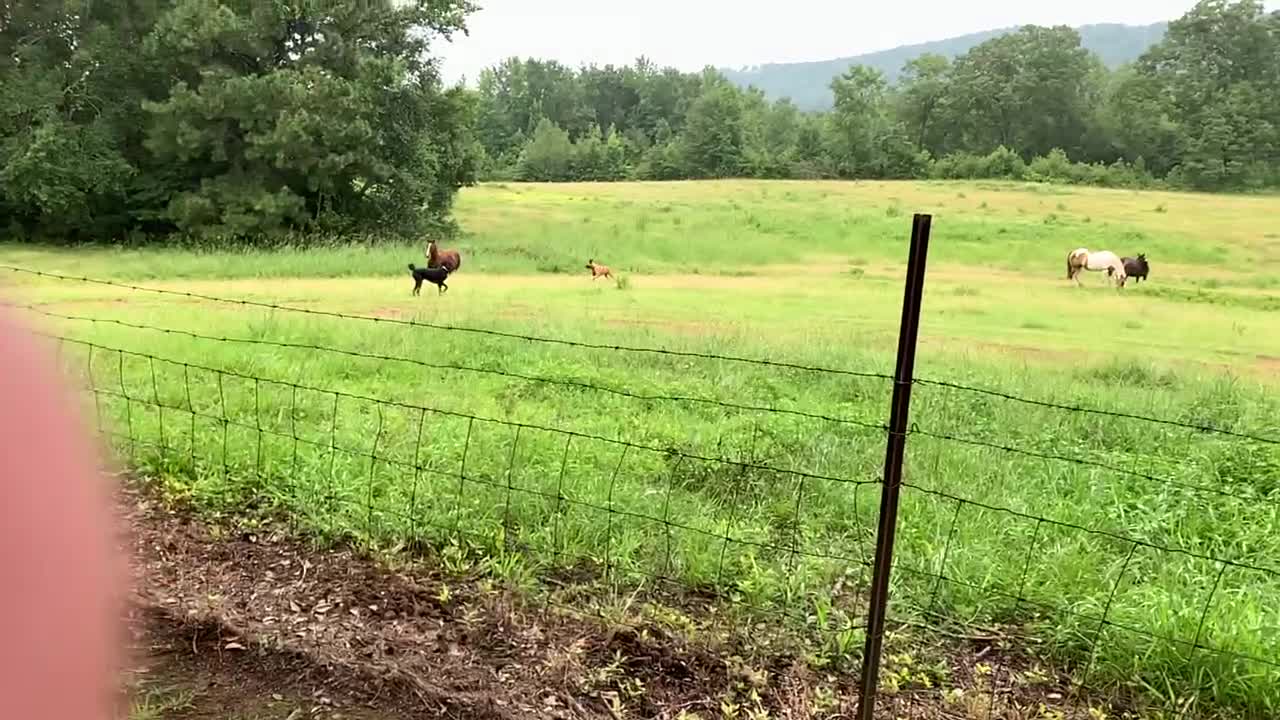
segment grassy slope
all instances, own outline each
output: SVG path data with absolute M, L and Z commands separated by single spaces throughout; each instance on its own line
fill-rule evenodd
M 919 208 L 937 213 L 919 372 L 1036 397 L 1276 434 L 1276 403 L 1265 395 L 1280 349 L 1271 288 L 1280 269 L 1280 245 L 1264 221 L 1280 200 L 963 184 L 726 183 L 480 188 L 462 195 L 464 268 L 445 297 L 411 298 L 402 264 L 421 256 L 416 248 L 335 249 L 235 257 L 158 252 L 3 250 L 3 262 L 285 304 L 602 342 L 724 353 L 881 372 L 891 369 L 908 214 Z M 822 606 L 840 574 L 859 580 L 863 569 L 822 555 L 869 561 L 877 488 L 671 458 L 590 441 L 531 431 L 495 424 L 431 415 L 417 444 L 418 413 L 343 399 L 334 422 L 332 396 L 164 365 L 95 352 L 93 370 L 98 386 L 186 408 L 233 420 L 231 425 L 102 396 L 101 410 L 136 437 L 169 449 L 138 458 L 208 502 L 265 488 L 319 529 L 357 529 L 395 541 L 414 531 L 439 540 L 456 528 L 489 538 L 506 523 L 530 546 L 532 563 L 612 562 L 635 573 L 670 573 L 689 583 L 726 583 L 751 605 Z M 1180 483 L 1182 487 L 1091 467 L 1052 462 L 920 437 L 912 438 L 900 536 L 900 598 L 977 619 L 1024 618 L 1036 607 L 1064 653 L 1090 644 L 1114 586 L 1109 620 L 1137 629 L 1262 657 L 1277 657 L 1276 577 L 1237 568 L 1223 574 L 1203 628 L 1199 624 L 1219 567 L 1205 560 L 1133 546 L 1100 535 L 981 509 L 929 491 L 1246 564 L 1270 565 L 1280 551 L 1275 497 L 1280 458 L 1274 447 L 921 387 L 913 411 L 920 428 L 1111 464 Z M 753 457 L 765 464 L 860 482 L 875 481 L 883 449 L 878 433 L 839 423 L 684 402 L 646 401 L 545 383 L 304 350 L 220 343 L 73 321 L 67 334 L 202 365 L 502 420 L 526 422 L 713 457 Z M 573 349 L 467 335 L 195 304 L 87 285 L 25 280 L 18 291 L 58 312 L 109 317 L 220 336 L 265 338 L 624 388 L 632 393 L 708 398 L 881 423 L 890 389 L 883 381 L 672 358 Z M 1158 683 L 1164 678 L 1260 713 L 1278 701 L 1276 672 L 1108 627 L 1094 671 Z M 1149 254 L 1152 283 L 1110 293 L 1094 275 L 1078 290 L 1062 279 L 1065 252 L 1078 245 Z M 628 273 L 625 291 L 576 271 L 590 255 Z M 460 494 L 456 473 L 466 449 L 468 480 Z M 1185 485 L 1210 486 L 1247 499 L 1190 490 Z M 602 511 L 612 506 L 675 525 Z M 427 467 L 419 477 L 386 460 Z

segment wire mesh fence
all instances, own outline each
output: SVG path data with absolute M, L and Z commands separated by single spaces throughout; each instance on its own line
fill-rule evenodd
M 860 553 L 866 538 L 836 549 L 804 537 L 803 508 L 875 482 L 778 467 L 750 455 L 731 459 L 556 428 L 475 415 L 206 366 L 64 336 L 48 336 L 83 356 L 82 378 L 92 396 L 98 422 L 133 466 L 144 473 L 185 478 L 202 485 L 200 493 L 241 503 L 268 501 L 311 530 L 385 544 L 471 542 L 487 549 L 533 554 L 549 568 L 581 568 L 626 582 L 645 580 L 693 590 L 707 589 L 766 613 L 800 612 L 802 605 L 782 603 L 774 585 L 753 590 L 741 581 L 748 565 L 833 576 L 867 564 Z M 720 483 L 717 513 L 703 516 L 672 497 L 688 494 L 690 483 Z M 752 493 L 767 493 L 772 516 L 760 522 L 761 499 Z M 624 476 L 648 478 L 643 488 L 618 482 Z M 853 492 L 854 515 L 864 515 Z
M 888 419 L 749 399 L 663 392 L 482 363 L 467 364 L 251 333 L 238 336 L 26 304 L 13 306 L 56 323 L 59 354 L 91 396 L 97 427 L 138 473 L 175 479 L 207 502 L 278 508 L 302 531 L 388 545 L 464 545 L 537 575 L 569 573 L 715 598 L 840 640 L 830 643 L 856 665 L 874 602 L 890 598 L 888 622 L 972 630 L 1064 660 L 1081 683 L 1129 678 L 1170 683 L 1169 702 L 1198 693 L 1257 717 L 1280 705 L 1280 574 L 1275 546 L 1256 530 L 1280 528 L 1280 440 L 1265 431 L 1053 401 L 952 380 L 907 378 L 918 392 L 915 419 L 902 436 L 908 445 L 890 586 L 878 594 L 872 581 Z M 518 385 L 545 386 L 650 408 L 672 406 L 722 414 L 729 438 L 658 442 L 575 430 L 566 423 L 518 421 L 386 393 L 364 393 L 265 372 L 200 363 L 154 350 L 147 334 L 206 346 L 331 355 L 365 363 L 498 378 Z M 13 273 L 242 308 L 372 325 L 407 334 L 424 330 L 589 351 L 744 365 L 769 373 L 837 378 L 887 402 L 895 378 L 891 374 L 768 359 L 606 344 L 314 310 L 6 267 Z M 1108 444 L 1133 435 L 1149 446 L 1178 444 L 1248 468 L 1231 476 L 1189 450 L 1166 462 L 1154 451 L 1131 455 Z M 141 334 L 137 344 L 84 339 L 67 328 L 108 326 Z M 785 440 L 813 434 L 813 446 L 796 453 Z M 1001 716 L 994 682 L 987 715 Z M 1017 413 L 1018 422 L 992 421 L 996 413 Z

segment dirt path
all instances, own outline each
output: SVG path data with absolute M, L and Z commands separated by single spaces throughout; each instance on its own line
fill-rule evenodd
M 479 577 L 446 576 L 427 564 L 391 568 L 348 550 L 316 551 L 276 530 L 209 525 L 141 490 L 122 492 L 119 506 L 132 531 L 127 541 L 135 577 L 129 622 L 134 660 L 128 679 L 132 708 L 128 720 L 256 720 L 434 718 L 850 718 L 856 704 L 856 675 L 815 664 L 811 650 L 779 644 L 764 625 L 717 632 L 704 614 L 670 605 L 663 612 L 679 621 L 666 624 L 638 611 L 642 602 L 607 619 L 531 604 Z M 934 641 L 885 658 L 887 694 L 881 705 L 884 718 L 1089 718 L 1089 702 L 1068 703 L 1066 684 L 988 637 Z

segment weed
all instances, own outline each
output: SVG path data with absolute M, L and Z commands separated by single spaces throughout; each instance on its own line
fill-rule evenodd
M 194 704 L 195 694 L 189 690 L 177 689 L 148 689 L 140 698 L 131 702 L 128 720 L 163 720 L 174 714 L 193 708 Z
M 1170 387 L 1176 385 L 1178 379 L 1171 371 L 1158 369 L 1150 365 L 1133 361 L 1113 361 L 1102 365 L 1089 368 L 1084 371 L 1085 375 L 1096 380 L 1119 387 Z

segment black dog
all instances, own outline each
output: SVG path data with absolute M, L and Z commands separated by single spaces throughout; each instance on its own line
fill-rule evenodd
M 445 282 L 449 274 L 449 270 L 443 267 L 431 268 L 419 268 L 411 263 L 407 265 L 413 277 L 415 282 L 412 295 L 416 296 L 420 294 L 420 289 L 424 280 L 428 281 L 438 286 L 438 294 L 442 294 L 448 290 L 448 286 Z
M 1144 254 L 1139 254 L 1136 258 L 1128 257 L 1122 258 L 1126 274 L 1130 278 L 1137 278 L 1136 282 L 1146 280 L 1149 273 L 1149 265 Z

